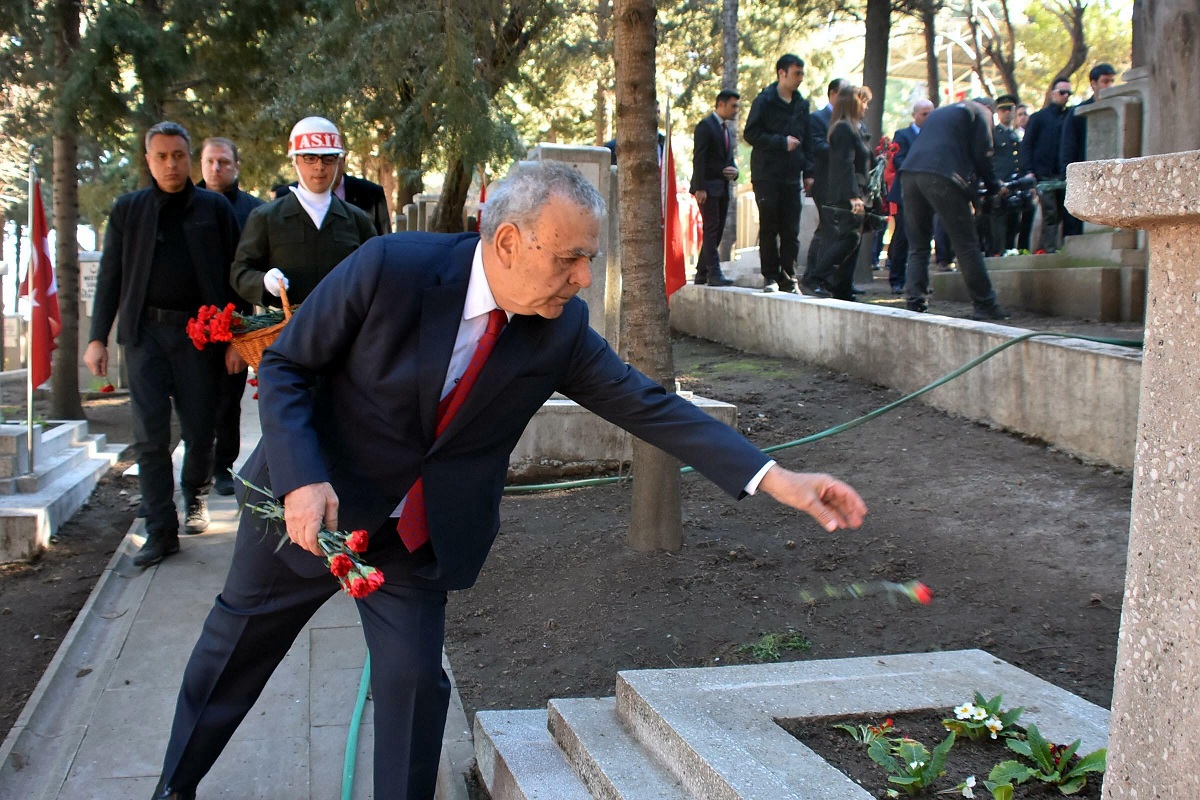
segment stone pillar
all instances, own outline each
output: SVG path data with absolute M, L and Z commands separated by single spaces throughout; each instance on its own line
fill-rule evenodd
M 1103 795 L 1106 800 L 1143 800 L 1200 797 L 1200 748 L 1196 747 L 1196 720 L 1200 718 L 1200 500 L 1200 259 L 1200 204 L 1195 191 L 1200 182 L 1200 150 L 1132 159 L 1070 164 L 1066 207 L 1079 218 L 1114 227 L 1146 229 L 1150 255 L 1145 335 L 1126 581 L 1118 648 L 1108 762 Z

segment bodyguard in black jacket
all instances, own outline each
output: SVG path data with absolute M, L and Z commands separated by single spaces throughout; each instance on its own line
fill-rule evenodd
M 1020 158 L 1021 174 L 1033 173 L 1039 181 L 1058 180 L 1062 178 L 1063 168 L 1059 160 L 1059 153 L 1063 127 L 1070 112 L 1065 108 L 1072 91 L 1070 81 L 1057 79 L 1052 85 L 1049 95 L 1050 101 L 1045 107 L 1030 116 L 1021 145 Z M 1048 252 L 1055 252 L 1059 246 L 1062 217 L 1064 212 L 1065 188 L 1039 191 L 1043 223 L 1040 247 Z
M 147 160 L 155 185 L 118 198 L 110 216 L 98 275 L 90 340 L 83 360 L 95 376 L 107 374 L 107 341 L 113 322 L 119 317 L 118 340 L 123 346 L 128 369 L 133 427 L 147 537 L 133 562 L 146 567 L 179 550 L 178 517 L 175 505 L 170 423 L 172 400 L 179 418 L 185 449 L 181 484 L 187 508 L 186 533 L 199 533 L 209 526 L 205 499 L 212 483 L 214 421 L 220 375 L 226 364 L 226 348 L 214 345 L 199 351 L 190 340 L 185 326 L 202 305 L 223 306 L 233 298 L 228 275 L 238 238 L 238 227 L 232 206 L 222 195 L 194 187 L 190 178 L 190 141 L 184 127 L 166 121 L 150 128 L 146 136 Z
M 796 290 L 795 266 L 798 252 L 802 181 L 812 168 L 810 151 L 809 104 L 797 91 L 804 76 L 804 62 L 795 55 L 786 54 L 776 62 L 777 81 L 766 87 L 752 103 L 744 131 L 744 139 L 752 146 L 751 178 L 759 211 L 761 271 L 765 281 L 764 291 L 774 291 L 777 285 L 781 291 L 792 292 Z
M 992 113 L 990 107 L 974 100 L 937 108 L 929 114 L 901 169 L 903 202 L 909 247 L 906 282 L 907 305 L 910 311 L 925 312 L 928 308 L 926 297 L 929 291 L 928 270 L 934 213 L 940 216 L 957 255 L 958 265 L 974 304 L 973 319 L 988 320 L 1008 319 L 1008 313 L 998 305 L 983 259 L 973 211 L 973 201 L 977 186 L 981 181 L 993 194 L 1001 190 L 993 169 Z

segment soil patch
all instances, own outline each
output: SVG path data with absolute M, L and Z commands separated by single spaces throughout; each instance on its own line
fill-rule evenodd
M 1122 594 L 1132 478 L 1119 470 L 1085 465 L 1048 447 L 913 403 L 880 419 L 819 443 L 774 454 L 788 468 L 830 472 L 853 483 L 871 507 L 867 523 L 860 531 L 827 534 L 806 518 L 762 496 L 735 502 L 698 475 L 683 479 L 684 548 L 674 553 L 636 553 L 625 544 L 629 515 L 629 487 L 620 485 L 505 498 L 499 538 L 475 588 L 452 594 L 448 611 L 447 648 L 467 712 L 483 708 L 542 708 L 551 697 L 610 696 L 618 669 L 718 666 L 758 660 L 746 646 L 769 634 L 795 634 L 810 643 L 808 649 L 780 649 L 785 661 L 980 648 L 1102 706 L 1110 702 Z M 683 388 L 739 405 L 739 428 L 760 447 L 792 441 L 858 416 L 899 398 L 898 393 L 798 362 L 752 355 L 685 337 L 675 343 L 676 368 Z M 872 580 L 906 581 L 923 580 L 936 594 L 929 607 L 882 594 L 855 600 L 825 600 L 822 587 Z M 802 589 L 819 598 L 805 603 Z
M 888 773 L 868 756 L 866 746 L 853 741 L 847 733 L 832 726 L 839 724 L 862 725 L 880 725 L 885 717 L 878 715 L 845 717 L 778 721 L 782 727 L 877 798 L 886 798 L 888 789 L 899 788 L 887 782 Z M 991 797 L 982 782 L 999 762 L 1010 760 L 1022 761 L 1022 757 L 1009 750 L 1002 740 L 984 739 L 973 741 L 965 737 L 957 737 L 946 761 L 946 775 L 927 787 L 922 796 L 930 796 L 961 784 L 970 776 L 976 777 L 974 797 Z M 922 743 L 930 752 L 949 735 L 940 720 L 954 717 L 951 708 L 890 715 L 894 725 L 890 738 L 908 737 Z M 1014 800 L 1028 800 L 1063 797 L 1056 787 L 1032 780 L 1015 788 Z M 1082 790 L 1071 796 L 1082 800 L 1100 800 L 1102 784 L 1101 776 L 1091 775 Z

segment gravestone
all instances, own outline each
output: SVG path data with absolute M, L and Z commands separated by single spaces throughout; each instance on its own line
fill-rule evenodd
M 1200 797 L 1200 748 L 1195 747 L 1195 720 L 1200 717 L 1200 625 L 1196 607 L 1200 599 L 1200 445 L 1200 345 L 1200 220 L 1200 204 L 1194 188 L 1200 184 L 1200 150 L 1134 159 L 1078 163 L 1068 166 L 1067 208 L 1080 219 L 1116 227 L 1146 229 L 1150 254 L 1143 363 L 1126 580 L 1118 647 L 1108 765 L 1104 786 L 1105 800 L 1140 800 Z

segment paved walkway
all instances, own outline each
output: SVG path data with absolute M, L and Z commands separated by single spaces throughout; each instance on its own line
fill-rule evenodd
M 211 527 L 203 535 L 183 537 L 181 553 L 144 572 L 132 566 L 131 557 L 143 541 L 140 519 L 118 550 L 0 751 L 0 798 L 31 800 L 137 800 L 150 797 L 156 783 L 183 670 L 213 600 L 221 587 L 233 549 L 236 509 L 234 498 L 211 495 Z M 341 795 L 344 750 L 365 656 L 365 646 L 354 601 L 340 594 L 327 603 L 302 632 L 231 743 L 200 787 L 199 797 L 265 800 L 334 800 Z M 372 709 L 369 700 L 361 724 L 353 798 L 370 798 L 373 739 Z M 466 719 L 455 691 L 442 762 L 470 760 Z M 243 407 L 243 459 L 253 448 L 259 436 L 257 405 L 248 392 Z M 443 768 L 441 798 L 464 796 L 449 778 L 453 770 Z

